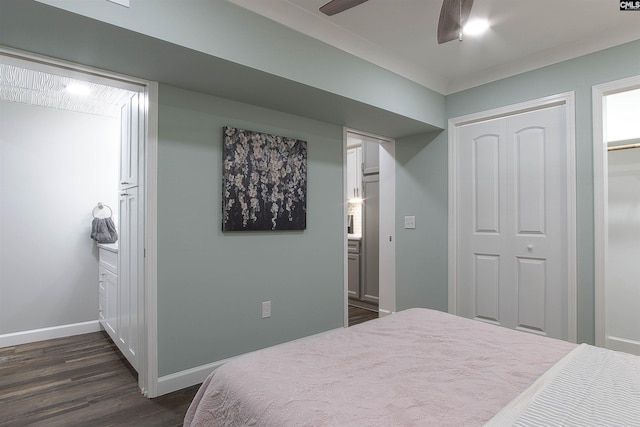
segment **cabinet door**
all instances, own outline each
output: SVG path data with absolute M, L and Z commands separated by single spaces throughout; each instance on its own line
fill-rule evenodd
M 98 319 L 102 327 L 106 329 L 105 315 L 106 303 L 106 288 L 105 275 L 106 277 L 105 268 L 101 265 L 99 265 L 98 276 Z
M 363 263 L 362 293 L 361 298 L 366 301 L 374 303 L 378 303 L 379 297 L 379 181 L 377 173 L 376 175 L 364 176 L 363 181 L 364 198 L 363 207 L 363 219 L 364 223 L 363 228 L 362 248 L 364 258 Z
M 361 159 L 361 147 L 355 147 L 347 150 L 347 199 L 360 198 L 361 196 L 361 170 L 362 166 Z
M 360 299 L 360 255 L 356 254 L 348 253 L 348 297 Z
M 138 203 L 138 188 L 129 188 L 120 193 L 120 232 L 118 272 L 119 279 L 118 318 L 118 340 L 117 345 L 133 367 L 137 369 L 138 329 Z
M 139 161 L 138 144 L 141 127 L 139 117 L 139 110 L 140 106 L 139 99 L 140 94 L 134 92 L 121 107 L 121 127 L 120 172 L 120 189 L 132 187 L 138 185 L 138 177 Z
M 99 266 L 100 285 L 104 293 L 102 312 L 100 318 L 102 324 L 107 332 L 115 342 L 117 338 L 117 317 L 118 295 L 118 279 L 116 274 L 108 270 L 103 266 Z
M 363 167 L 362 172 L 366 175 L 371 174 L 375 174 L 379 173 L 379 152 L 380 146 L 377 142 L 367 141 L 363 141 L 362 153 L 363 163 Z

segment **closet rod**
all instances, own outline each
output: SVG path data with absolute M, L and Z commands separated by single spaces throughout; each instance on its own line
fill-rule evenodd
M 640 148 L 640 143 L 634 143 L 632 144 L 620 145 L 616 146 L 612 146 L 608 147 L 608 151 L 612 151 L 629 149 L 636 148 Z

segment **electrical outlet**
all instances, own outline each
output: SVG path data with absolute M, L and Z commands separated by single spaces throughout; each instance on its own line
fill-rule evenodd
M 404 228 L 407 229 L 414 229 L 416 228 L 415 221 L 415 216 L 405 216 L 404 219 Z
M 266 302 L 262 302 L 262 318 L 266 318 L 271 317 L 271 301 L 264 301 Z

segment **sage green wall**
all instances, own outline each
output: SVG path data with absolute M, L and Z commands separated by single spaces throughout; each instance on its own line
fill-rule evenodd
M 448 166 L 447 161 L 447 145 L 439 142 L 439 133 L 430 133 L 396 140 L 396 215 L 398 222 L 396 233 L 396 302 L 398 310 L 418 306 L 447 311 L 447 216 L 448 204 L 447 181 Z M 403 220 L 406 215 L 416 215 L 416 229 L 403 229 Z
M 591 89 L 595 85 L 640 74 L 640 41 L 636 41 L 453 94 L 446 97 L 446 119 L 574 90 L 576 103 L 577 232 L 578 342 L 594 343 L 594 273 L 593 268 L 594 262 L 593 235 L 592 108 Z M 424 136 L 399 141 L 396 147 L 397 158 L 405 161 L 404 170 L 397 174 L 397 213 L 400 219 L 403 215 L 416 214 L 416 234 L 402 228 L 398 222 L 397 259 L 398 309 L 414 306 L 423 306 L 447 310 L 447 259 L 436 256 L 447 249 L 447 211 L 445 202 L 447 191 L 447 132 L 443 131 L 432 140 Z
M 160 376 L 221 360 L 228 357 L 341 326 L 343 319 L 343 156 L 342 127 L 327 124 L 168 86 L 161 84 L 159 94 L 158 210 L 158 359 Z M 307 230 L 299 232 L 221 232 L 222 127 L 226 125 L 302 139 L 308 142 L 308 202 Z M 261 319 L 261 301 L 272 300 L 272 318 Z

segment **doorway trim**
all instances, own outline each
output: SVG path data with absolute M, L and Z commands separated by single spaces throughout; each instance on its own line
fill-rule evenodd
M 640 88 L 640 75 L 592 86 L 593 160 L 594 188 L 594 285 L 595 325 L 595 346 L 605 347 L 606 335 L 605 288 L 608 253 L 608 158 L 607 144 L 604 138 L 604 121 L 605 113 L 604 96 Z
M 139 92 L 145 101 L 142 110 L 145 130 L 143 139 L 138 143 L 142 145 L 143 161 L 143 171 L 140 178 L 142 185 L 142 206 L 141 227 L 143 247 L 139 254 L 142 270 L 139 274 L 143 282 L 138 284 L 138 309 L 141 314 L 138 327 L 140 340 L 138 368 L 138 385 L 143 395 L 150 398 L 158 396 L 157 345 L 157 168 L 158 128 L 158 83 L 143 79 L 100 69 L 47 56 L 24 51 L 0 45 L 0 56 L 18 61 L 28 62 L 49 73 L 72 77 L 84 78 L 101 84 Z M 96 308 L 96 319 L 98 313 Z
M 567 194 L 568 198 L 567 215 L 567 239 L 568 277 L 567 315 L 568 341 L 577 342 L 577 272 L 576 239 L 576 184 L 575 161 L 575 95 L 573 91 L 523 102 L 454 118 L 448 119 L 448 213 L 448 312 L 455 314 L 457 310 L 457 239 L 458 235 L 457 224 L 458 220 L 457 187 L 458 166 L 457 161 L 457 128 L 464 125 L 500 118 L 559 105 L 566 105 L 566 116 L 565 120 L 567 143 L 566 157 L 567 161 Z
M 343 321 L 344 327 L 348 327 L 348 271 L 347 267 L 348 257 L 347 247 L 348 243 L 347 228 L 347 206 L 345 196 L 347 192 L 347 134 L 354 134 L 374 139 L 380 142 L 380 192 L 379 275 L 379 300 L 378 312 L 381 317 L 396 312 L 396 281 L 395 269 L 396 265 L 395 252 L 395 211 L 396 189 L 395 180 L 396 172 L 395 149 L 395 140 L 393 139 L 346 127 L 343 127 L 343 199 L 343 263 L 343 282 L 344 316 Z

